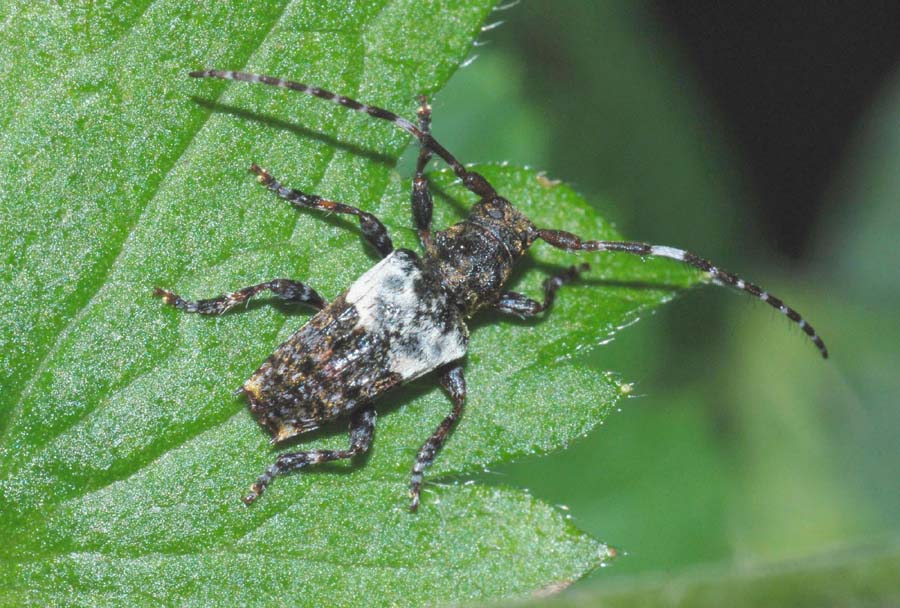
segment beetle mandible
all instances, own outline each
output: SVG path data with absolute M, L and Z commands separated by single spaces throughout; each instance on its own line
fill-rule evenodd
M 747 292 L 780 311 L 804 331 L 826 359 L 829 352 L 813 328 L 795 310 L 757 286 L 692 253 L 677 248 L 634 242 L 586 240 L 562 230 L 539 228 L 497 192 L 485 177 L 466 168 L 430 134 L 431 111 L 425 98 L 421 97 L 417 125 L 392 112 L 314 87 L 270 76 L 223 70 L 191 71 L 192 78 L 215 78 L 267 84 L 308 94 L 397 125 L 418 140 L 420 147 L 411 195 L 413 219 L 424 253 L 394 248 L 385 225 L 375 216 L 357 208 L 287 187 L 254 163 L 250 169 L 264 186 L 296 207 L 357 216 L 364 238 L 383 258 L 330 303 L 302 282 L 278 278 L 208 300 L 189 301 L 170 291 L 157 288 L 154 294 L 183 311 L 211 315 L 222 313 L 266 290 L 284 299 L 312 306 L 319 311 L 271 354 L 237 392 L 247 395 L 251 413 L 278 443 L 343 416 L 349 416 L 350 446 L 342 450 L 312 450 L 281 454 L 253 484 L 243 500 L 248 506 L 261 495 L 274 477 L 318 463 L 354 457 L 370 448 L 376 422 L 375 400 L 394 387 L 435 371 L 452 402 L 452 409 L 417 452 L 410 479 L 410 510 L 418 509 L 424 471 L 430 465 L 462 413 L 467 393 L 461 360 L 469 347 L 466 320 L 485 307 L 526 318 L 535 316 L 551 308 L 557 289 L 590 268 L 584 263 L 545 280 L 542 302 L 502 289 L 518 259 L 538 240 L 567 251 L 614 252 L 669 258 L 705 271 L 713 282 Z M 424 170 L 433 154 L 446 161 L 463 185 L 479 199 L 464 220 L 444 230 L 431 232 L 433 202 Z

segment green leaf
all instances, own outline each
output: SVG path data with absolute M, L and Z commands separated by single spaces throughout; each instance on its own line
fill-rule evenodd
M 405 490 L 415 451 L 448 411 L 448 402 L 429 377 L 383 399 L 373 450 L 363 459 L 280 480 L 249 510 L 237 499 L 276 455 L 233 390 L 289 334 L 308 318 L 308 311 L 263 303 L 213 319 L 181 314 L 150 297 L 155 284 L 198 298 L 280 276 L 302 279 L 332 299 L 375 260 L 352 221 L 293 210 L 258 186 L 245 170 L 255 160 L 290 185 L 363 207 L 383 218 L 399 246 L 415 247 L 408 206 L 409 187 L 392 169 L 408 138 L 394 127 L 326 103 L 266 87 L 187 79 L 188 70 L 213 66 L 261 71 L 302 79 L 413 117 L 416 93 L 437 91 L 459 64 L 492 3 L 472 0 L 437 7 L 411 0 L 339 4 L 251 4 L 159 2 L 96 15 L 22 2 L 3 15 L 5 88 L 0 108 L 7 121 L 0 148 L 0 241 L 6 244 L 0 281 L 0 511 L 0 577 L 8 596 L 46 604 L 183 603 L 334 605 L 389 605 L 514 596 L 573 580 L 606 559 L 605 547 L 572 527 L 559 512 L 515 490 L 446 482 L 526 453 L 558 449 L 599 423 L 624 390 L 617 377 L 586 366 L 578 356 L 700 276 L 671 262 L 598 255 L 586 280 L 564 288 L 552 315 L 534 323 L 485 314 L 475 319 L 466 370 L 470 390 L 467 414 L 430 471 L 420 514 L 407 514 Z M 538 223 L 600 239 L 617 236 L 574 191 L 524 169 L 485 165 L 482 173 Z M 546 273 L 574 262 L 567 253 L 538 246 L 511 286 L 537 296 Z M 437 190 L 436 227 L 462 217 L 472 199 L 444 171 L 433 175 Z M 305 448 L 346 444 L 344 425 L 335 425 L 301 443 Z M 23 43 L 30 31 L 40 34 L 40 48 Z

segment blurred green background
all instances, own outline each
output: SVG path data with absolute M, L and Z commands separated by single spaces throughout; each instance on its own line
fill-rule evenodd
M 895 551 L 900 541 L 900 456 L 896 436 L 900 423 L 898 366 L 900 271 L 894 244 L 900 225 L 900 77 L 892 76 L 857 125 L 840 169 L 814 188 L 826 193 L 800 256 L 779 257 L 773 235 L 755 218 L 749 172 L 716 105 L 706 98 L 680 44 L 655 15 L 637 3 L 523 3 L 495 16 L 506 23 L 483 34 L 476 61 L 461 70 L 434 101 L 434 133 L 466 162 L 505 160 L 546 170 L 549 177 L 573 184 L 630 238 L 691 249 L 781 296 L 807 316 L 827 342 L 833 357 L 824 363 L 799 330 L 765 305 L 714 287 L 692 291 L 586 356 L 599 369 L 613 369 L 635 384 L 635 393 L 606 424 L 562 453 L 531 459 L 484 474 L 489 482 L 525 486 L 536 496 L 569 509 L 576 524 L 627 555 L 575 586 L 583 589 L 684 574 L 738 572 L 770 564 L 808 564 L 858 558 L 877 550 Z

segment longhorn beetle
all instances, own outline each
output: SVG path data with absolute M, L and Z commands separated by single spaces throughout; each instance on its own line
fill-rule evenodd
M 377 217 L 358 208 L 287 187 L 254 163 L 250 168 L 260 183 L 293 206 L 356 216 L 365 239 L 383 258 L 329 304 L 309 286 L 291 279 L 275 279 L 211 299 L 190 302 L 170 291 L 156 288 L 154 294 L 182 311 L 217 316 L 267 289 L 285 300 L 309 305 L 319 311 L 271 354 L 237 392 L 247 395 L 251 413 L 278 443 L 345 415 L 349 416 L 349 448 L 341 450 L 312 450 L 281 454 L 258 478 L 242 501 L 249 505 L 258 498 L 275 477 L 322 462 L 352 458 L 370 448 L 376 421 L 375 400 L 391 389 L 435 370 L 454 407 L 419 450 L 412 468 L 409 493 L 413 512 L 419 505 L 423 475 L 462 414 L 467 392 L 461 361 L 467 351 L 469 337 L 466 320 L 485 307 L 521 317 L 533 317 L 551 308 L 557 290 L 590 268 L 583 263 L 545 280 L 542 302 L 502 288 L 516 263 L 538 239 L 564 251 L 617 252 L 674 259 L 706 272 L 714 282 L 741 290 L 769 304 L 801 327 L 826 359 L 827 349 L 814 330 L 793 308 L 756 286 L 690 252 L 671 247 L 632 242 L 586 240 L 569 232 L 536 226 L 493 188 L 486 178 L 464 166 L 430 134 L 431 110 L 422 95 L 416 125 L 392 112 L 311 86 L 268 76 L 233 71 L 209 70 L 189 73 L 194 78 L 216 78 L 266 84 L 308 94 L 397 125 L 417 139 L 420 147 L 411 195 L 413 221 L 425 253 L 420 256 L 411 250 L 394 248 L 386 227 Z M 446 161 L 465 187 L 479 198 L 466 219 L 444 230 L 431 232 L 433 200 L 424 171 L 433 154 Z

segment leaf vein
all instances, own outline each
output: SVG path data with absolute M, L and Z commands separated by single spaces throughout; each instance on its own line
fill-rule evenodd
M 173 159 L 162 178 L 143 204 L 141 210 L 125 232 L 115 255 L 111 258 L 108 266 L 103 273 L 103 279 L 97 282 L 97 286 L 82 305 L 78 307 L 70 321 L 56 333 L 51 347 L 42 358 L 34 373 L 30 377 L 18 399 L 9 412 L 6 426 L 0 433 L 0 447 L 4 444 L 20 416 L 25 403 L 38 380 L 45 372 L 50 362 L 57 353 L 65 337 L 84 317 L 97 297 L 102 292 L 108 278 L 116 267 L 136 226 L 140 224 L 150 205 L 162 188 L 174 168 L 178 166 L 179 161 L 191 147 L 196 136 L 208 122 L 213 113 L 209 111 L 190 137 L 186 138 L 182 148 Z M 272 30 L 294 0 L 289 0 L 254 50 L 248 56 L 249 60 L 268 37 Z M 224 88 L 219 97 L 225 92 Z

